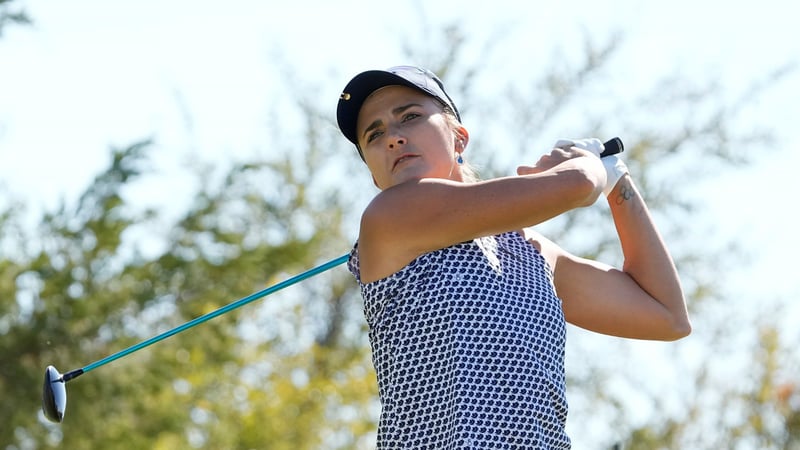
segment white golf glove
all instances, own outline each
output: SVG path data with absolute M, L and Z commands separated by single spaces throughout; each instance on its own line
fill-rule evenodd
M 554 147 L 559 148 L 567 149 L 570 147 L 576 147 L 590 152 L 599 157 L 604 150 L 604 145 L 599 139 L 593 138 L 589 138 L 585 139 L 574 140 L 564 139 L 560 139 L 555 143 Z
M 606 197 L 607 197 L 621 178 L 629 171 L 623 160 L 616 154 L 603 157 L 600 158 L 606 170 L 607 178 L 606 184 L 603 190 Z M 603 144 L 599 139 L 593 138 L 574 140 L 560 139 L 555 143 L 554 147 L 561 148 L 576 147 L 590 152 L 599 157 L 605 149 Z
M 607 180 L 606 185 L 603 191 L 606 196 L 607 197 L 619 181 L 624 175 L 629 173 L 627 166 L 621 158 L 617 154 L 602 157 L 601 160 L 606 168 L 607 176 Z

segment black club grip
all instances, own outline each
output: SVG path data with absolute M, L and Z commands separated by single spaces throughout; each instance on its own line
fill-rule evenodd
M 624 151 L 624 147 L 623 143 L 619 137 L 615 137 L 610 140 L 604 143 L 605 150 L 599 155 L 602 157 L 613 155 Z

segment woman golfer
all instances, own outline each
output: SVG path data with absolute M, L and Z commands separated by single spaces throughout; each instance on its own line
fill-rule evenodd
M 338 103 L 337 120 L 343 135 L 355 145 L 380 191 L 363 212 L 357 244 L 352 251 L 349 266 L 361 286 L 382 407 L 378 432 L 378 448 L 527 448 L 570 448 L 570 441 L 564 430 L 567 413 L 564 366 L 565 322 L 600 333 L 636 339 L 673 340 L 689 335 L 691 327 L 675 266 L 623 162 L 616 156 L 599 158 L 604 146 L 596 139 L 560 141 L 534 164 L 519 167 L 515 176 L 476 181 L 464 159 L 470 136 L 440 80 L 429 70 L 404 66 L 360 73 L 347 84 Z M 530 228 L 535 225 L 573 209 L 592 205 L 603 193 L 607 198 L 625 258 L 622 269 L 574 256 Z

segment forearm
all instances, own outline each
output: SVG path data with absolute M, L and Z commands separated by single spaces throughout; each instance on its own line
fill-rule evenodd
M 674 326 L 681 330 L 685 329 L 687 333 L 690 327 L 684 297 L 675 265 L 654 223 L 644 200 L 629 175 L 624 175 L 607 197 L 620 240 L 624 257 L 623 271 L 629 275 L 639 286 L 657 301 L 663 305 L 673 319 Z
M 547 170 L 471 183 L 429 178 L 408 181 L 382 191 L 368 206 L 362 216 L 359 240 L 363 245 L 389 240 L 400 244 L 405 252 L 416 255 L 480 237 L 516 230 L 535 225 L 572 209 L 595 203 L 605 181 L 604 173 L 596 158 L 588 156 Z

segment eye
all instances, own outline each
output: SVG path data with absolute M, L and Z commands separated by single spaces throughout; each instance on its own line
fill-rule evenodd
M 369 143 L 373 141 L 375 139 L 379 137 L 382 133 L 381 131 L 377 130 L 376 130 L 368 134 L 366 141 L 367 139 L 367 143 Z
M 411 112 L 404 115 L 403 114 L 402 121 L 405 122 L 406 122 L 415 118 L 420 117 L 420 114 L 415 113 Z

